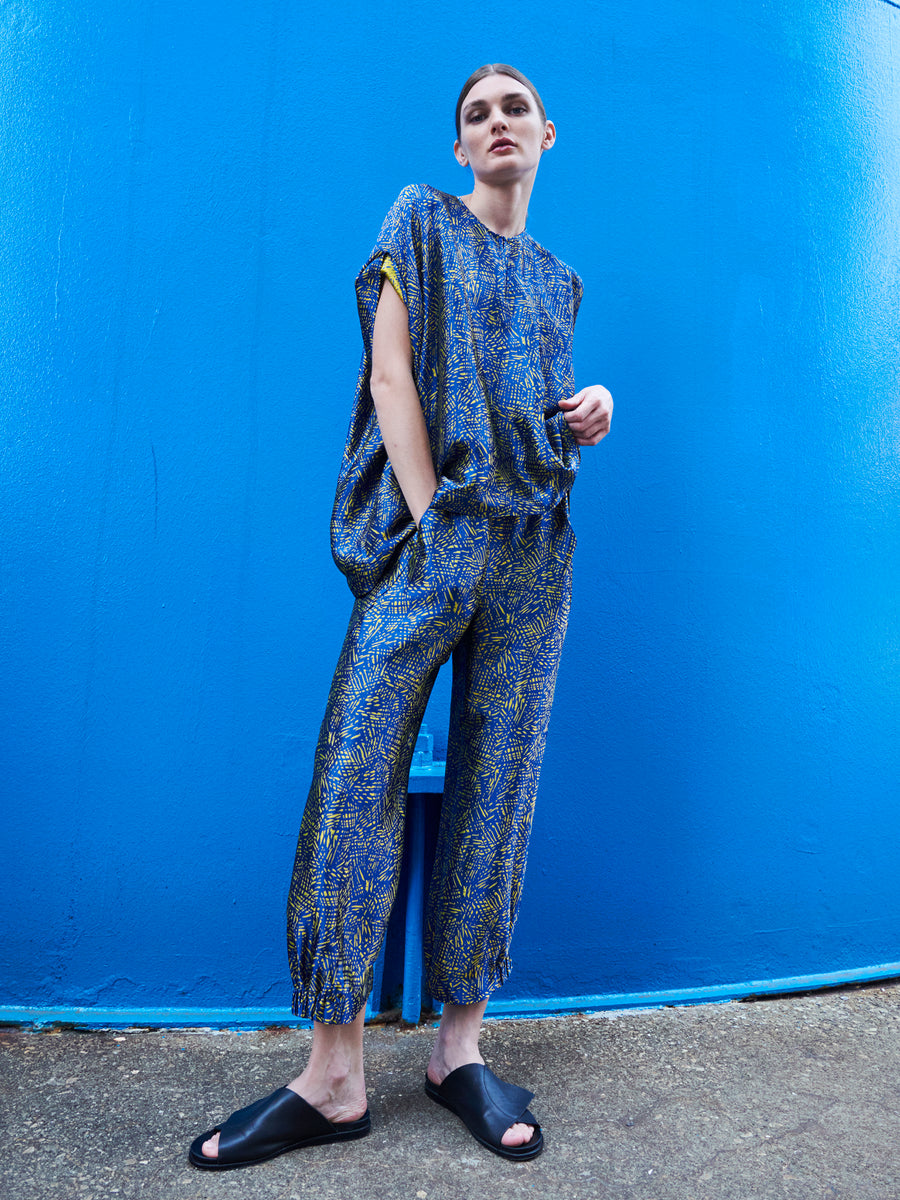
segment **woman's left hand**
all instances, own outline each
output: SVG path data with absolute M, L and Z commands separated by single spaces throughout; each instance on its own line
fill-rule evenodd
M 563 410 L 565 418 L 579 445 L 596 445 L 609 433 L 613 409 L 613 401 L 610 391 L 601 385 L 592 385 L 583 389 L 567 400 L 559 401 L 559 407 Z

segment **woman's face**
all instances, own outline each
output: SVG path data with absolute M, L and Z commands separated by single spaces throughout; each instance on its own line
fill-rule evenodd
M 489 75 L 476 83 L 465 97 L 460 114 L 460 139 L 454 144 L 454 153 L 462 166 L 470 165 L 476 178 L 488 182 L 507 182 L 536 172 L 542 152 L 555 142 L 555 130 L 552 122 L 542 120 L 534 97 L 527 87 L 507 75 Z

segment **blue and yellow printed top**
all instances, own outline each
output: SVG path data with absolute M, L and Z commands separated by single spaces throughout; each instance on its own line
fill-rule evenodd
M 356 290 L 364 348 L 353 412 L 337 487 L 331 530 L 333 556 L 357 596 L 365 595 L 380 580 L 415 527 L 385 452 L 370 390 L 372 335 L 385 261 L 408 310 L 414 376 L 429 432 L 438 485 L 433 506 L 462 513 L 483 506 L 512 516 L 554 508 L 572 488 L 579 460 L 578 447 L 557 404 L 574 393 L 572 338 L 583 285 L 574 272 L 525 233 L 508 239 L 492 232 L 459 199 L 423 184 L 405 187 L 387 215 L 373 251 L 356 280 Z

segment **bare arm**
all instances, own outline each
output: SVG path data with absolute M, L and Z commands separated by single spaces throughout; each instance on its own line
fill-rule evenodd
M 418 524 L 436 489 L 437 482 L 424 415 L 412 372 L 412 352 L 409 335 L 407 308 L 391 284 L 386 282 L 381 291 L 374 324 L 370 386 L 382 437 L 391 465 L 414 520 Z

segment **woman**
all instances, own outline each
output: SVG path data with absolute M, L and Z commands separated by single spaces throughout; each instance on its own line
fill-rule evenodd
M 363 1069 L 363 1009 L 396 889 L 402 850 L 405 787 L 416 734 L 438 666 L 453 655 L 452 714 L 440 832 L 425 924 L 428 991 L 445 1006 L 425 1081 L 426 1094 L 459 1116 L 482 1145 L 507 1158 L 526 1161 L 544 1147 L 540 1126 L 527 1108 L 533 1094 L 499 1080 L 484 1064 L 477 1045 L 487 997 L 506 979 L 540 765 L 569 605 L 572 549 L 567 503 L 582 445 L 595 445 L 609 432 L 613 400 L 600 385 L 573 392 L 571 344 L 582 287 L 578 276 L 524 233 L 528 203 L 541 157 L 557 136 L 534 86 L 515 68 L 493 63 L 473 73 L 457 101 L 455 156 L 473 175 L 472 191 L 459 199 L 423 186 L 403 190 L 356 285 L 365 351 L 332 520 L 333 553 L 357 598 L 320 733 L 313 783 L 303 818 L 288 908 L 288 940 L 294 986 L 293 1011 L 315 1022 L 307 1068 L 289 1084 L 193 1142 L 190 1161 L 213 1170 L 249 1165 L 301 1146 L 360 1137 L 370 1132 Z

